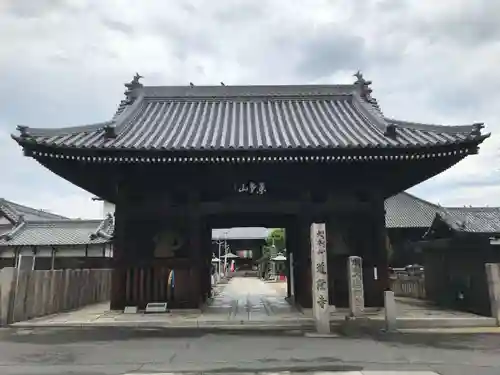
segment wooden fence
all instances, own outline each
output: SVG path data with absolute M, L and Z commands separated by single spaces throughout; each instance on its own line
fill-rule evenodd
M 395 278 L 391 278 L 391 289 L 396 297 L 409 297 L 419 299 L 426 299 L 425 280 L 423 276 L 411 276 L 399 275 Z
M 1 316 L 0 324 L 6 324 L 79 308 L 90 304 L 108 301 L 110 296 L 111 282 L 111 270 L 107 269 L 59 270 L 24 270 L 20 271 L 10 268 L 0 269 L 0 276 L 4 275 L 0 280 L 0 306 Z

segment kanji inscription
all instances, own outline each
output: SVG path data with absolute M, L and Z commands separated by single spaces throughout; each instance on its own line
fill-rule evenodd
M 330 327 L 329 323 L 330 319 L 328 284 L 327 253 L 327 246 L 325 224 L 312 224 L 311 229 L 311 254 L 313 286 L 313 301 L 316 301 L 313 305 L 313 313 L 315 320 L 317 330 L 321 333 L 330 333 Z
M 362 314 L 364 310 L 364 297 L 363 280 L 363 276 L 362 259 L 356 256 L 352 256 L 348 258 L 349 303 L 350 312 L 352 316 L 358 316 Z
M 239 185 L 236 186 L 236 191 L 239 193 L 247 193 L 250 195 L 264 195 L 267 191 L 266 187 L 265 182 L 258 182 L 250 181 L 247 183 L 243 183 Z

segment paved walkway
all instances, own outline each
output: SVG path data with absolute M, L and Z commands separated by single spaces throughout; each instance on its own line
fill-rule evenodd
M 215 314 L 220 313 L 225 315 L 230 320 L 267 320 L 273 317 L 285 318 L 294 316 L 298 317 L 302 315 L 285 300 L 286 294 L 286 283 L 268 283 L 256 278 L 241 278 L 237 277 L 232 279 L 226 287 L 216 296 L 211 304 L 206 308 L 206 314 Z
M 255 328 L 261 326 L 265 328 L 271 326 L 279 329 L 288 328 L 292 329 L 312 326 L 311 317 L 305 315 L 289 305 L 285 299 L 286 293 L 286 284 L 268 283 L 256 278 L 234 278 L 226 285 L 219 286 L 221 290 L 210 305 L 203 311 L 199 310 L 179 310 L 161 314 L 126 314 L 116 311 L 110 311 L 108 303 L 93 305 L 74 311 L 47 316 L 13 324 L 17 327 L 58 327 L 110 326 L 141 327 L 153 326 L 158 327 L 187 328 L 236 328 L 250 325 Z

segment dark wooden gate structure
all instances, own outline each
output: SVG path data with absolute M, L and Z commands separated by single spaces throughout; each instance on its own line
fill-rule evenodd
M 100 197 L 116 204 L 114 246 L 112 308 L 121 309 L 126 305 L 140 305 L 168 298 L 167 274 L 175 269 L 175 290 L 172 303 L 180 307 L 198 307 L 210 294 L 210 229 L 222 226 L 284 226 L 287 230 L 287 250 L 293 253 L 295 301 L 303 307 L 312 306 L 309 227 L 314 221 L 327 223 L 331 302 L 339 306 L 347 303 L 346 258 L 350 255 L 362 256 L 365 269 L 364 287 L 367 305 L 381 305 L 384 290 L 388 287 L 384 202 L 386 198 L 437 174 L 478 150 L 478 145 L 488 136 L 481 134 L 482 124 L 452 127 L 411 123 L 385 118 L 371 93 L 370 84 L 358 72 L 356 82 L 350 85 L 157 87 L 141 85 L 138 75 L 127 85 L 126 97 L 111 120 L 103 123 L 73 128 L 49 129 L 18 127 L 20 133 L 14 137 L 26 154 L 57 174 Z M 379 277 L 374 279 L 374 267 Z

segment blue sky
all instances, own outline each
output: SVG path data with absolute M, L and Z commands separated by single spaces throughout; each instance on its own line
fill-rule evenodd
M 0 197 L 74 217 L 99 217 L 101 205 L 90 201 L 91 195 L 48 171 L 33 160 L 25 157 L 10 136 L 18 124 L 48 127 L 79 125 L 110 119 L 123 95 L 123 83 L 128 82 L 136 71 L 143 74 L 145 85 L 194 84 L 261 84 L 352 83 L 355 70 L 362 69 L 366 78 L 373 81 L 373 92 L 386 116 L 405 120 L 445 124 L 465 124 L 484 121 L 493 136 L 484 143 L 478 156 L 469 157 L 448 171 L 411 189 L 418 196 L 443 205 L 481 205 L 500 206 L 500 172 L 497 164 L 500 128 L 500 2 L 488 0 L 289 0 L 222 0 L 212 1 L 190 0 L 151 0 L 140 2 L 129 0 L 3 0 L 0 4 L 0 104 Z

